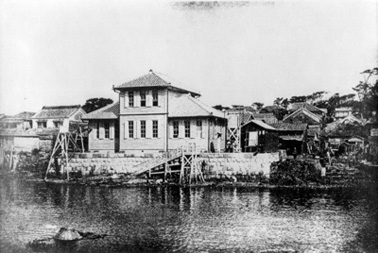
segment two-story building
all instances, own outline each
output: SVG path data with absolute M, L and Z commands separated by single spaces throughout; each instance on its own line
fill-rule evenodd
M 153 153 L 164 152 L 186 146 L 190 143 L 195 143 L 198 150 L 204 152 L 219 151 L 225 149 L 226 119 L 222 112 L 205 105 L 197 99 L 201 94 L 174 86 L 151 71 L 148 74 L 113 88 L 115 92 L 119 93 L 119 101 L 109 106 L 90 113 L 84 116 L 82 120 L 88 120 L 90 129 L 89 138 L 89 150 L 103 152 L 118 151 L 133 154 Z

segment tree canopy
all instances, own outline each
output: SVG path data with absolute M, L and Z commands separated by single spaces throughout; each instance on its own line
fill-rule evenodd
M 109 98 L 104 98 L 100 97 L 102 98 L 93 98 L 86 100 L 86 102 L 82 107 L 83 110 L 87 113 L 97 110 L 110 104 L 113 103 L 113 100 Z

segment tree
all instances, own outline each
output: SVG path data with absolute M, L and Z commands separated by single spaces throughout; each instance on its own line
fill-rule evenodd
M 259 102 L 256 102 L 252 103 L 252 106 L 257 110 L 255 111 L 259 111 L 263 108 L 264 104 L 264 103 Z
M 378 72 L 378 67 L 366 70 L 360 73 L 364 75 L 364 81 L 360 81 L 358 85 L 352 89 L 357 92 L 360 102 L 360 112 L 362 116 L 368 118 L 372 116 L 375 111 L 375 116 L 378 121 L 377 115 L 378 105 L 378 78 L 377 80 Z M 370 80 L 375 79 L 376 80 Z
M 88 99 L 84 105 L 82 107 L 83 110 L 87 113 L 97 110 L 110 104 L 113 103 L 113 100 L 109 98 L 90 98 L 92 99 Z

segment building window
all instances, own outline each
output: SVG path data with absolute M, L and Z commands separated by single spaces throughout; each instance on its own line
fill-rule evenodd
M 151 105 L 155 106 L 158 106 L 158 91 L 157 90 L 153 90 L 152 93 L 153 104 Z
M 128 132 L 129 138 L 134 138 L 134 123 L 133 121 L 129 121 L 128 124 Z
M 196 124 L 197 126 L 197 137 L 202 138 L 203 138 L 202 122 L 202 120 L 197 120 Z
M 110 123 L 106 122 L 104 124 L 105 135 L 105 139 L 108 139 L 110 136 L 110 129 L 109 124 Z
M 190 121 L 186 121 L 188 120 L 184 121 L 185 131 L 185 138 L 190 138 Z
M 128 91 L 129 106 L 130 107 L 134 107 L 134 92 L 130 91 L 129 93 Z
M 60 121 L 56 121 L 54 122 L 55 128 L 60 128 L 58 127 L 62 126 L 62 122 Z
M 38 126 L 38 128 L 46 128 L 47 126 L 47 122 L 43 121 L 45 122 L 37 122 Z
M 141 107 L 145 107 L 146 105 L 146 92 L 144 91 L 140 91 L 140 105 Z
M 158 122 L 159 121 L 155 120 L 154 119 L 152 128 L 153 132 L 153 138 L 158 138 Z
M 141 125 L 141 138 L 146 138 L 146 121 L 140 121 Z
M 100 124 L 101 123 L 97 122 L 96 131 L 96 138 L 99 139 L 100 137 Z
M 179 134 L 179 122 L 177 121 L 173 121 L 173 138 L 178 138 Z

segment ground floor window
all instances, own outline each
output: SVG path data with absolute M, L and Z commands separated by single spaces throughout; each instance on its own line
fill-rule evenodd
M 146 138 L 146 121 L 142 120 L 144 121 L 140 121 L 141 125 L 141 138 Z
M 153 130 L 152 135 L 153 133 L 153 138 L 158 138 L 158 122 L 159 121 L 155 120 L 151 123 L 153 123 L 152 128 L 152 132 Z
M 134 122 L 132 121 L 128 121 L 128 132 L 129 138 L 134 138 Z
M 173 121 L 173 138 L 178 138 L 179 134 L 179 122 L 177 121 Z
M 203 133 L 202 124 L 202 120 L 198 120 L 196 121 L 197 129 L 197 137 L 202 138 L 203 138 Z
M 42 122 L 42 121 L 38 122 L 37 123 L 38 128 L 46 128 L 47 126 L 47 122 L 45 121 Z
M 184 121 L 185 131 L 185 138 L 190 138 L 190 121 L 186 120 Z
M 61 121 L 55 121 L 54 124 L 55 127 L 58 128 L 63 125 Z
M 108 122 L 105 122 L 104 125 L 105 135 L 105 139 L 109 139 L 110 135 L 110 127 Z

